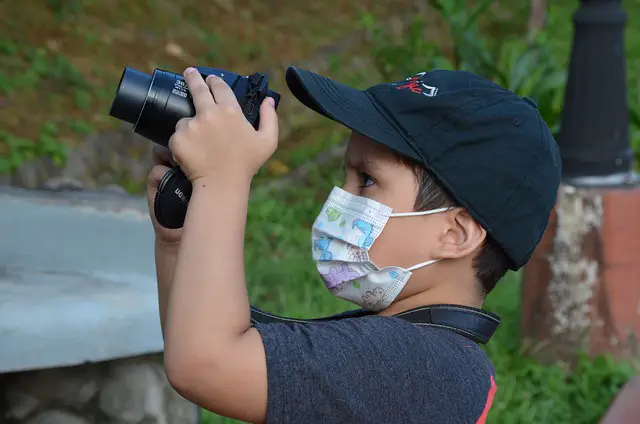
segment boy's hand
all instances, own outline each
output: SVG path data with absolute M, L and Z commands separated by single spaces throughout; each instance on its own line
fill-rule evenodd
M 182 228 L 176 229 L 169 229 L 162 226 L 157 222 L 154 211 L 154 203 L 159 183 L 167 171 L 176 165 L 168 149 L 154 144 L 152 150 L 152 163 L 153 167 L 148 177 L 147 190 L 147 197 L 150 216 L 156 236 L 156 241 L 166 244 L 178 244 L 182 236 Z
M 193 99 L 196 111 L 195 117 L 181 119 L 176 126 L 176 131 L 168 142 L 174 158 L 188 178 L 193 182 L 204 177 L 251 179 L 259 169 L 271 156 L 276 149 L 278 141 L 278 124 L 273 99 L 267 98 L 260 107 L 260 125 L 257 132 L 246 119 L 232 90 L 221 78 L 211 76 L 205 81 L 196 69 L 190 68 L 183 73 Z

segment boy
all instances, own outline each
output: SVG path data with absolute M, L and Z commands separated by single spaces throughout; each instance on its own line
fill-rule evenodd
M 318 270 L 331 293 L 375 312 L 367 316 L 320 323 L 251 324 L 244 272 L 244 231 L 250 184 L 253 176 L 275 151 L 278 137 L 277 116 L 271 98 L 262 103 L 260 127 L 257 131 L 246 121 L 230 88 L 216 76 L 204 80 L 190 67 L 184 74 L 196 106 L 196 117 L 180 120 L 167 150 L 157 149 L 148 192 L 151 201 L 168 162 L 176 161 L 193 183 L 193 193 L 183 230 L 166 230 L 152 218 L 156 232 L 156 258 L 162 328 L 165 340 L 165 369 L 171 384 L 186 398 L 218 414 L 250 422 L 295 423 L 484 423 L 496 389 L 493 368 L 481 349 L 468 339 L 445 328 L 413 324 L 391 316 L 424 305 L 451 304 L 480 309 L 484 297 L 508 269 L 523 267 L 540 240 L 555 201 L 561 169 L 558 147 L 533 103 L 470 73 L 449 71 L 423 72 L 400 82 L 377 85 L 361 92 L 307 71 L 291 67 L 286 80 L 293 94 L 305 105 L 353 130 L 345 158 L 345 186 L 334 189 L 313 226 L 311 247 Z

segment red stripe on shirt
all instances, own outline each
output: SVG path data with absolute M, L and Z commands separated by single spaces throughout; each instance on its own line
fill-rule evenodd
M 488 413 L 492 405 L 493 400 L 497 390 L 497 387 L 494 379 L 492 375 L 490 375 L 490 379 L 491 385 L 488 394 L 484 410 L 483 411 L 476 424 L 485 424 L 487 419 Z

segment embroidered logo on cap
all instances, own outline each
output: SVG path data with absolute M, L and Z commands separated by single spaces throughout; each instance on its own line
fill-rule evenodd
M 437 87 L 430 86 L 422 82 L 422 76 L 427 72 L 421 72 L 413 76 L 406 78 L 406 83 L 399 85 L 395 83 L 397 90 L 407 90 L 407 89 L 416 94 L 421 94 L 429 97 L 433 97 L 437 95 L 438 91 Z

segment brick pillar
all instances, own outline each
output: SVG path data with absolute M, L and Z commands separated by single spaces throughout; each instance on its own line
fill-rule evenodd
M 591 355 L 610 353 L 615 357 L 640 357 L 640 184 L 622 188 L 579 188 L 565 184 L 560 187 L 557 203 L 545 235 L 524 271 L 522 289 L 521 334 L 532 355 L 545 363 L 559 361 L 572 363 L 578 351 L 585 351 Z

